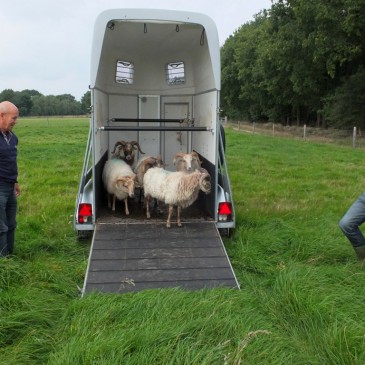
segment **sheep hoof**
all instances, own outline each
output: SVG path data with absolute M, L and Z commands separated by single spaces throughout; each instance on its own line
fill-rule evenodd
M 170 223 L 167 223 L 166 226 L 168 228 L 170 228 L 171 227 Z

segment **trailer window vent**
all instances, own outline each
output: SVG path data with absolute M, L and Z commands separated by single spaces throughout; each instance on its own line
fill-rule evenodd
M 116 82 L 122 84 L 133 84 L 134 76 L 134 64 L 130 62 L 119 60 L 118 59 L 116 66 Z
M 185 73 L 184 62 L 171 62 L 173 63 L 168 63 L 166 67 L 166 78 L 168 85 L 175 85 L 184 84 L 185 82 Z

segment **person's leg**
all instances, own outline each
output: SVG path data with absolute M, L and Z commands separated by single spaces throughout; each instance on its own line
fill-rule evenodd
M 9 194 L 11 190 L 11 184 L 2 184 L 4 183 L 0 184 L 0 257 L 2 256 L 6 256 L 8 253 L 8 227 L 7 206 L 8 202 Z
M 8 203 L 7 208 L 7 215 L 8 229 L 7 238 L 8 254 L 13 254 L 14 249 L 15 235 L 15 231 L 17 224 L 16 218 L 17 212 L 17 198 L 14 189 L 13 190 L 9 195 Z
M 339 225 L 342 231 L 351 243 L 358 256 L 360 251 L 360 256 L 364 255 L 364 257 L 358 257 L 361 258 L 365 258 L 365 238 L 361 231 L 359 227 L 361 224 L 365 222 L 365 193 L 363 193 L 353 204 L 346 213 L 340 221 Z

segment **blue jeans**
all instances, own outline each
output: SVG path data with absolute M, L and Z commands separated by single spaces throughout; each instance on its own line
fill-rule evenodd
M 339 225 L 341 229 L 352 245 L 354 247 L 365 246 L 365 240 L 364 236 L 359 228 L 360 225 L 365 222 L 365 191 L 353 204 L 346 213 L 340 221 Z
M 5 183 L 1 182 L 0 185 L 0 257 L 8 255 L 13 253 L 14 245 L 16 223 L 17 205 L 17 199 L 14 188 L 14 184 L 10 183 Z

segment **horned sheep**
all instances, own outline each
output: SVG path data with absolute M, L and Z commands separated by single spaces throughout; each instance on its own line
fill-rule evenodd
M 143 182 L 144 188 L 144 193 L 146 201 L 146 217 L 150 219 L 149 202 L 152 197 L 163 202 L 169 206 L 166 226 L 168 229 L 171 225 L 171 218 L 174 206 L 177 205 L 177 225 L 182 227 L 180 216 L 180 212 L 182 208 L 185 208 L 193 204 L 197 198 L 200 190 L 207 194 L 211 191 L 211 182 L 209 173 L 204 169 L 196 170 L 190 173 L 182 171 L 173 172 L 160 168 L 156 167 L 148 170 L 145 174 Z
M 108 195 L 108 207 L 115 211 L 115 203 L 116 199 L 124 201 L 125 205 L 125 214 L 129 216 L 128 201 L 128 197 L 134 198 L 134 192 L 135 186 L 136 176 L 129 165 L 125 161 L 118 159 L 109 159 L 105 164 L 103 169 L 102 178 L 104 185 Z
M 121 159 L 123 160 L 134 169 L 136 165 L 137 161 L 136 160 L 136 152 L 137 148 L 138 150 L 141 154 L 145 154 L 141 149 L 141 148 L 138 142 L 136 141 L 124 142 L 126 141 L 117 141 L 114 146 L 114 148 L 112 152 L 111 153 L 111 158 L 115 159 Z

